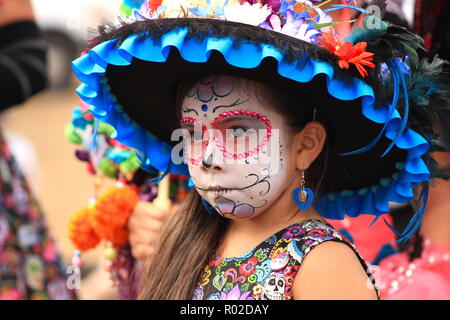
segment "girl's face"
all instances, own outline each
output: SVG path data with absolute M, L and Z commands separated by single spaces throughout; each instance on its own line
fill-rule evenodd
M 188 164 L 191 177 L 199 194 L 223 216 L 232 219 L 239 219 L 253 217 L 263 212 L 271 206 L 290 185 L 295 169 L 293 159 L 289 157 L 289 143 L 292 133 L 287 127 L 283 118 L 268 106 L 239 88 L 241 81 L 231 77 L 220 76 L 206 78 L 197 83 L 187 94 L 182 104 L 181 127 L 185 130 L 183 155 Z

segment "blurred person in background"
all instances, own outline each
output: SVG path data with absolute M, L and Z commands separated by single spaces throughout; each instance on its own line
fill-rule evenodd
M 382 291 L 382 299 L 450 299 L 450 180 L 438 179 L 431 185 L 427 205 L 420 229 L 410 241 L 399 246 L 399 253 L 383 259 L 380 264 L 383 290 Z M 415 31 L 424 38 L 424 47 L 429 52 L 430 62 L 435 54 L 448 61 L 450 57 L 450 22 L 447 18 L 450 14 L 450 2 L 445 0 L 430 1 L 416 0 L 413 27 Z M 412 217 L 417 210 L 417 204 L 411 203 L 392 211 L 391 214 L 394 219 L 394 226 L 401 231 L 406 225 L 405 219 Z M 443 131 L 441 145 L 447 149 L 450 145 L 450 115 L 448 111 L 442 110 L 439 116 Z M 450 171 L 450 154 L 436 149 L 433 156 L 441 167 Z M 448 75 L 450 70 L 448 62 L 442 66 Z
M 0 299 L 74 299 L 73 291 L 68 289 L 64 269 L 55 243 L 48 234 L 44 217 L 30 190 L 25 178 L 10 151 L 0 132 L 0 295 Z M 41 34 L 34 21 L 33 11 L 30 0 L 0 0 L 0 111 L 22 103 L 35 94 L 45 89 L 47 85 L 46 60 L 46 46 Z

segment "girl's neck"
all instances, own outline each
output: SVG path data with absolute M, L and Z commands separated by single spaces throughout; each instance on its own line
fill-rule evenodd
M 289 211 L 279 211 L 278 214 L 267 212 L 262 213 L 256 217 L 250 219 L 234 220 L 229 223 L 226 233 L 216 253 L 216 256 L 227 258 L 240 256 L 248 252 L 270 237 L 270 236 L 287 227 L 306 220 L 315 219 L 320 219 L 321 217 L 315 210 L 311 208 L 303 212 L 299 212 L 298 208 L 294 207 Z
M 224 238 L 220 246 L 218 255 L 223 256 L 237 256 L 247 252 L 277 232 L 291 225 L 305 220 L 321 218 L 320 214 L 314 209 L 312 205 L 305 211 L 301 211 L 296 205 L 292 197 L 293 191 L 298 185 L 294 179 L 299 171 L 293 171 L 292 176 L 285 189 L 274 203 L 263 211 L 250 218 L 241 219 L 237 218 L 230 221 Z
M 234 220 L 230 222 L 228 231 L 234 233 L 248 232 L 269 233 L 269 236 L 273 234 L 272 231 L 275 232 L 283 228 L 302 221 L 312 219 L 319 219 L 321 218 L 320 214 L 311 207 L 305 211 L 301 211 L 295 206 L 288 209 L 280 210 L 273 208 L 269 209 L 255 217 L 248 219 Z

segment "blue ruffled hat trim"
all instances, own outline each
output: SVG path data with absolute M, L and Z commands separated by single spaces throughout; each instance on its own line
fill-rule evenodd
M 174 164 L 171 160 L 172 147 L 135 123 L 123 110 L 117 99 L 111 92 L 105 74 L 108 65 L 121 66 L 130 65 L 133 58 L 154 62 L 165 62 L 172 47 L 177 48 L 182 58 L 188 62 L 205 63 L 213 50 L 219 51 L 230 65 L 241 68 L 256 68 L 265 58 L 272 58 L 278 61 L 278 73 L 282 76 L 300 83 L 310 82 L 315 76 L 322 74 L 326 76 L 327 91 L 338 100 L 351 100 L 361 98 L 363 115 L 374 123 L 383 124 L 384 135 L 400 149 L 407 151 L 406 161 L 396 163 L 396 172 L 390 177 L 382 178 L 378 184 L 369 188 L 331 193 L 322 195 L 314 205 L 317 211 L 327 219 L 342 219 L 346 214 L 353 217 L 363 214 L 372 214 L 378 217 L 389 211 L 389 202 L 407 202 L 414 198 L 413 187 L 429 179 L 430 172 L 422 157 L 429 149 L 429 144 L 426 139 L 416 132 L 403 126 L 404 121 L 397 110 L 387 107 L 376 107 L 373 89 L 359 78 L 353 78 L 351 85 L 334 77 L 334 68 L 330 64 L 307 57 L 299 63 L 288 63 L 283 58 L 283 54 L 272 45 L 245 43 L 238 47 L 233 47 L 233 39 L 229 37 L 218 38 L 205 36 L 202 41 L 188 37 L 188 27 L 179 27 L 157 39 L 147 38 L 143 39 L 137 34 L 130 36 L 121 44 L 117 45 L 115 40 L 106 41 L 94 47 L 86 54 L 73 62 L 74 72 L 82 83 L 76 91 L 83 101 L 91 105 L 91 111 L 97 119 L 108 123 L 116 129 L 113 137 L 122 143 L 143 152 L 149 160 L 152 167 L 165 174 L 170 173 L 189 175 L 187 164 Z

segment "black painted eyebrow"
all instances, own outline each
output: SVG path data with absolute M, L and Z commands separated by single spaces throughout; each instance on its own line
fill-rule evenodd
M 185 113 L 194 112 L 196 112 L 194 113 L 198 116 L 199 115 L 197 111 L 194 109 L 187 108 L 183 108 L 183 110 Z
M 248 101 L 250 100 L 248 99 L 244 101 L 240 101 L 240 99 L 238 99 L 230 105 L 220 105 L 215 107 L 212 112 L 214 113 L 217 109 L 222 108 L 227 108 L 237 106 L 247 102 Z

